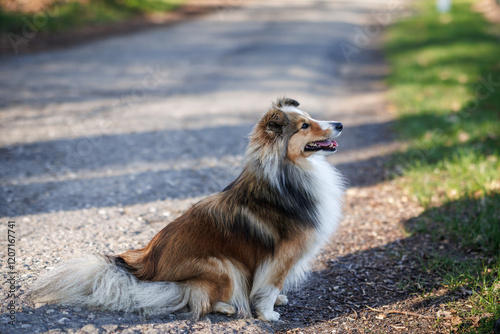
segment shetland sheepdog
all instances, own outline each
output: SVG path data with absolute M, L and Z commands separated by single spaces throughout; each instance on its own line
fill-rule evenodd
M 334 139 L 342 132 L 341 122 L 318 121 L 298 108 L 299 103 L 293 99 L 282 98 L 277 100 L 252 130 L 246 154 L 245 166 L 241 174 L 223 190 L 196 203 L 181 216 L 166 226 L 142 249 L 130 250 L 117 256 L 96 255 L 64 262 L 38 279 L 31 291 L 32 299 L 39 302 L 70 304 L 115 311 L 138 312 L 145 315 L 151 315 L 186 310 L 196 319 L 210 312 L 249 317 L 253 314 L 264 321 L 277 321 L 280 315 L 274 311 L 274 305 L 287 305 L 288 299 L 282 292 L 294 287 L 305 277 L 311 262 L 335 230 L 341 216 L 343 182 L 340 173 L 326 161 L 324 156 L 335 152 L 338 146 Z

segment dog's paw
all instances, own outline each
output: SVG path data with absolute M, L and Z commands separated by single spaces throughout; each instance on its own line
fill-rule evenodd
M 269 322 L 272 321 L 278 321 L 280 317 L 280 315 L 279 313 L 274 311 L 269 311 L 271 312 L 266 312 L 265 314 L 261 313 L 258 313 L 258 318 L 261 320 Z
M 278 306 L 287 305 L 289 300 L 288 299 L 286 295 L 280 294 L 277 298 L 275 302 L 275 306 Z
M 233 306 L 223 302 L 218 302 L 214 305 L 213 310 L 213 311 L 227 315 L 232 315 L 236 313 L 236 309 Z

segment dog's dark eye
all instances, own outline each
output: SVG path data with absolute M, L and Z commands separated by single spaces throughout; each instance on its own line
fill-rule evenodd
M 309 124 L 305 123 L 303 123 L 301 129 L 307 129 L 309 126 Z

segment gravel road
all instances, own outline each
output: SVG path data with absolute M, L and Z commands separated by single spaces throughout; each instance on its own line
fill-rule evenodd
M 395 148 L 390 134 L 391 115 L 385 111 L 382 79 L 386 69 L 377 48 L 381 25 L 390 22 L 400 9 L 381 0 L 283 1 L 252 1 L 238 7 L 226 7 L 194 20 L 130 35 L 110 38 L 67 49 L 0 58 L 0 176 L 1 268 L 2 276 L 0 333 L 154 333 L 271 332 L 292 329 L 314 332 L 315 317 L 302 315 L 322 307 L 316 318 L 322 321 L 349 315 L 352 309 L 331 296 L 329 290 L 341 295 L 343 281 L 325 282 L 325 265 L 349 253 L 394 242 L 403 236 L 390 227 L 376 239 L 371 231 L 367 239 L 359 241 L 372 213 L 354 210 L 365 190 L 379 185 L 384 176 L 383 160 Z M 179 314 L 147 319 L 131 314 L 100 312 L 80 308 L 33 304 L 23 295 L 36 276 L 60 261 L 89 253 L 118 253 L 143 246 L 154 234 L 202 197 L 218 191 L 240 173 L 248 132 L 274 99 L 283 95 L 293 97 L 316 118 L 342 121 L 345 129 L 339 140 L 340 150 L 329 160 L 345 174 L 352 188 L 348 193 L 345 218 L 339 236 L 319 259 L 308 286 L 324 283 L 315 290 L 303 289 L 292 296 L 291 305 L 278 308 L 284 319 L 278 323 L 211 315 L 195 323 Z M 15 231 L 15 274 L 9 275 L 7 235 L 9 230 Z M 8 297 L 11 278 L 15 281 L 15 298 Z M 330 332 L 339 328 L 334 322 L 321 329 Z M 337 273 L 328 279 L 335 281 L 343 267 Z M 15 316 L 15 325 L 9 325 L 11 315 Z M 15 305 L 15 312 L 10 312 L 9 303 Z

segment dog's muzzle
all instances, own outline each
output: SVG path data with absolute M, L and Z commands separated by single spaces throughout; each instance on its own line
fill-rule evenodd
M 340 122 L 330 122 L 331 127 L 332 127 L 334 132 L 333 135 L 335 137 L 339 136 L 343 129 L 343 124 Z

